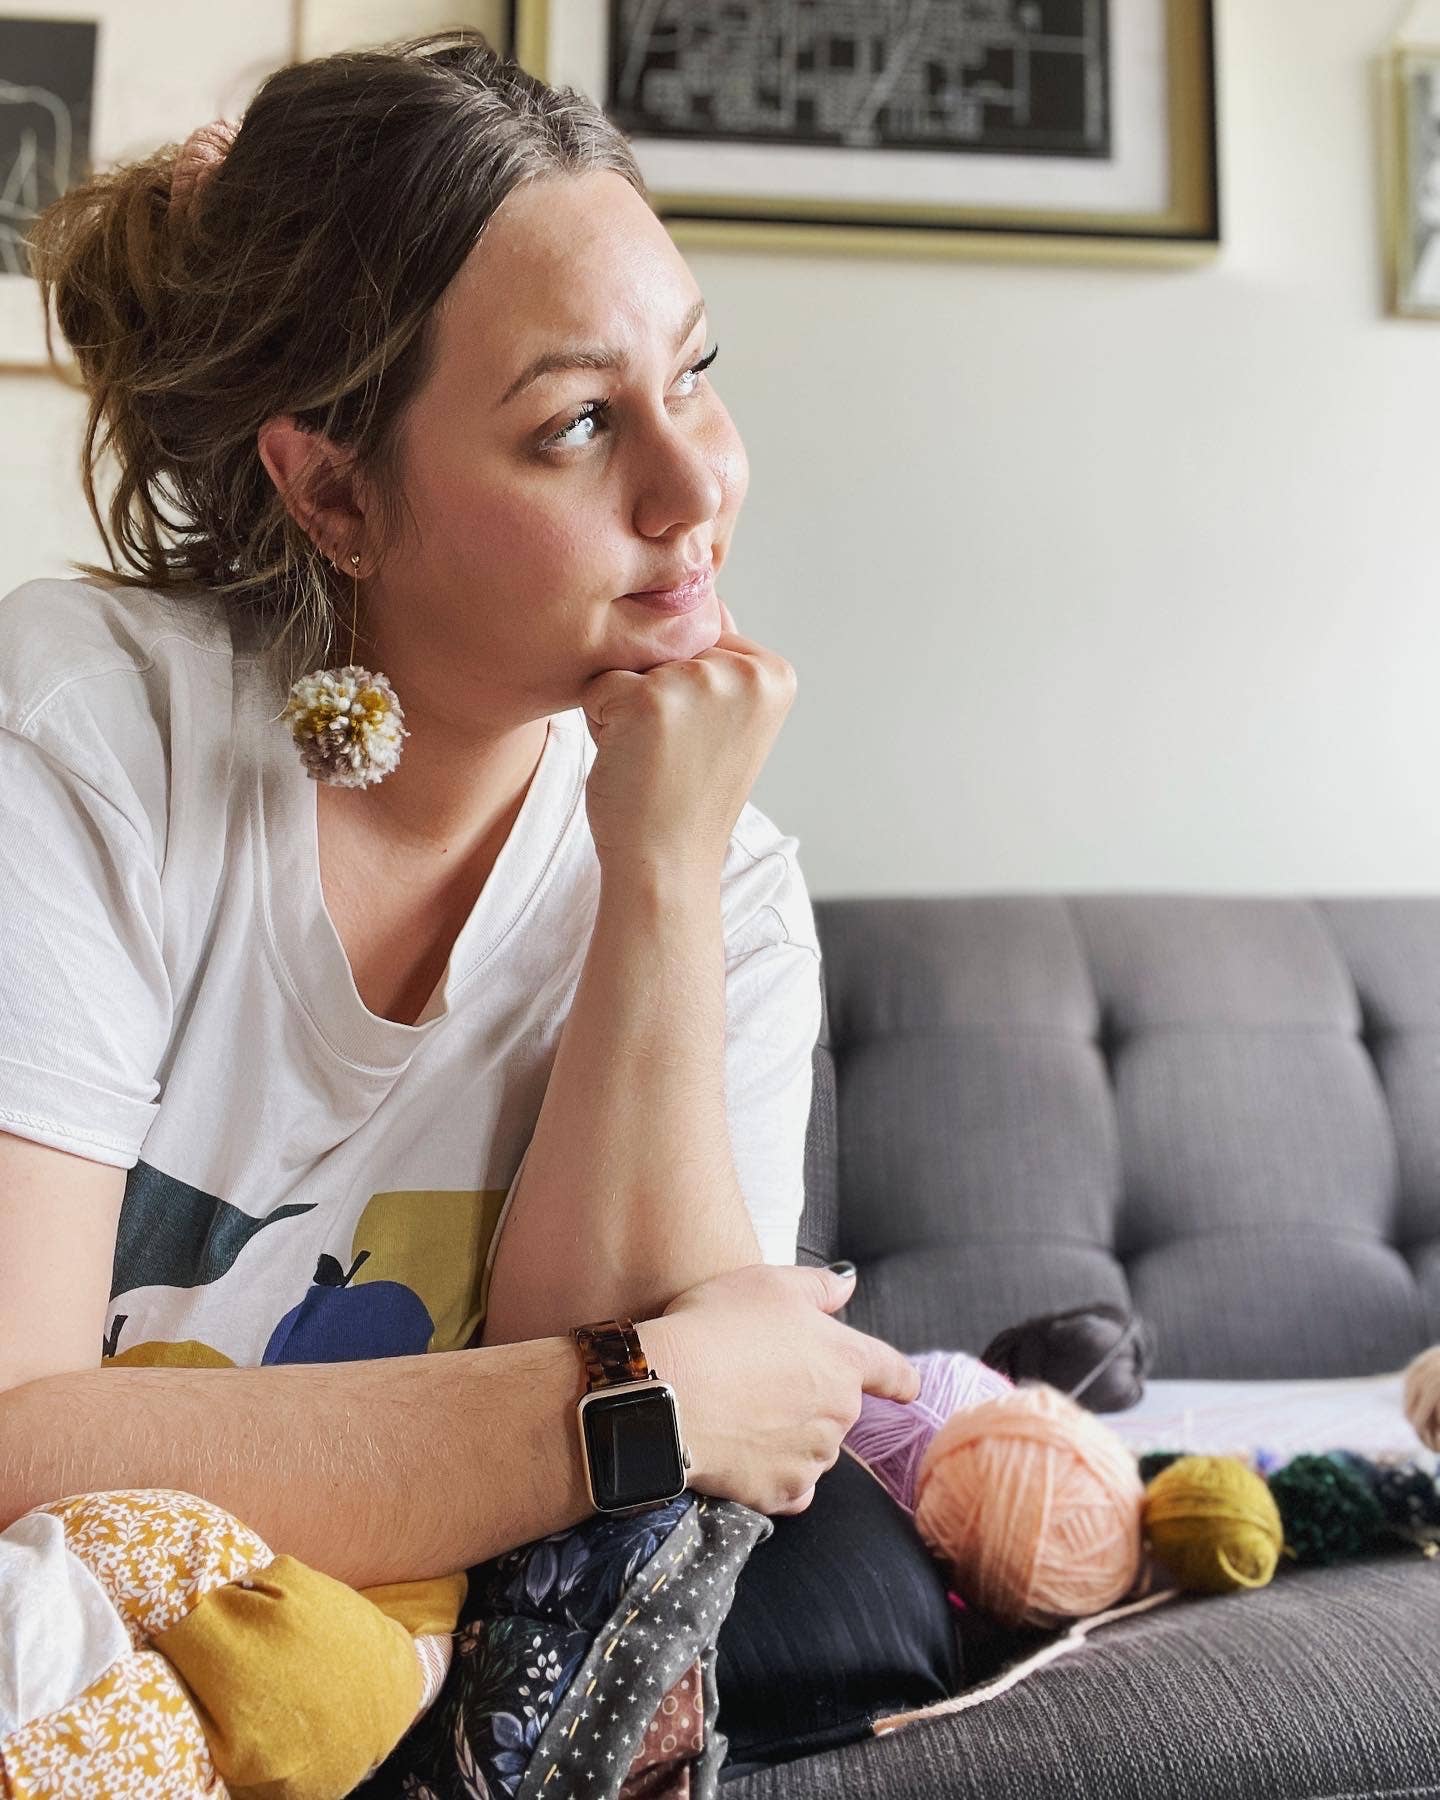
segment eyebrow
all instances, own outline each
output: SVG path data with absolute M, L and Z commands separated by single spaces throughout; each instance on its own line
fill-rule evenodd
M 570 348 L 546 353 L 533 360 L 507 389 L 499 404 L 505 406 L 526 387 L 547 374 L 574 369 L 609 370 L 620 366 L 625 360 L 623 352 L 604 346 Z M 675 341 L 676 353 L 681 348 L 706 310 L 705 301 L 701 297 L 687 313 Z

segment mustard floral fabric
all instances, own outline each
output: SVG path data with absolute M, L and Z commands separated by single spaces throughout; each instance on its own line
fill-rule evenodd
M 439 1693 L 448 1672 L 452 1637 L 467 1588 L 464 1574 L 358 1592 L 286 1555 L 276 1556 L 259 1536 L 223 1510 L 193 1495 L 167 1490 L 126 1490 L 75 1496 L 32 1510 L 0 1537 L 0 1800 L 179 1800 L 226 1795 L 248 1800 L 340 1800 L 376 1769 Z

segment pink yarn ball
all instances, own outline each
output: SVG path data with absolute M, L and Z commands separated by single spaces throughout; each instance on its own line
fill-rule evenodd
M 916 1479 L 922 1458 L 935 1434 L 952 1413 L 1012 1391 L 1010 1380 L 972 1356 L 959 1352 L 933 1351 L 910 1358 L 920 1374 L 921 1388 L 918 1400 L 907 1404 L 869 1395 L 863 1396 L 861 1414 L 845 1440 L 848 1447 L 868 1466 L 895 1499 L 913 1512 Z
M 1417 1356 L 1406 1369 L 1403 1391 L 1403 1402 L 1407 1418 L 1422 1442 L 1431 1450 L 1440 1450 L 1440 1346 L 1435 1346 Z
M 955 1573 L 960 1591 L 1005 1623 L 1046 1627 L 1106 1610 L 1133 1589 L 1141 1571 L 1143 1489 L 1134 1457 L 1115 1433 L 1056 1389 L 1036 1383 L 951 1416 L 933 1438 L 921 1462 L 917 1480 L 916 1526 L 931 1548 Z

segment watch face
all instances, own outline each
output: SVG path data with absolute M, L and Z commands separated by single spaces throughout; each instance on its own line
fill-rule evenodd
M 677 1415 L 669 1387 L 645 1383 L 635 1389 L 589 1395 L 581 1403 L 580 1416 L 594 1501 L 599 1510 L 616 1510 L 674 1498 L 686 1485 Z

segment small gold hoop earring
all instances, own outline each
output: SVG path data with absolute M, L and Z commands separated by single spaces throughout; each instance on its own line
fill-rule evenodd
M 312 671 L 292 684 L 283 714 L 310 778 L 345 787 L 362 787 L 378 783 L 397 766 L 407 732 L 398 696 L 384 675 L 355 665 L 354 656 L 358 621 L 359 553 L 349 554 L 353 583 L 350 660 L 344 667 Z M 333 554 L 329 559 L 338 576 L 341 571 Z

